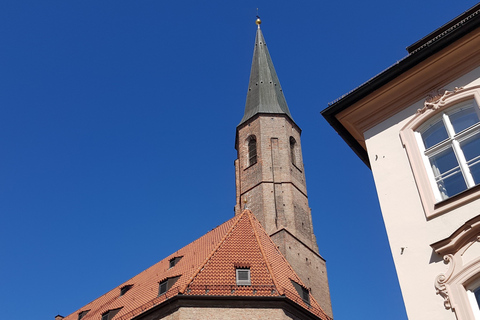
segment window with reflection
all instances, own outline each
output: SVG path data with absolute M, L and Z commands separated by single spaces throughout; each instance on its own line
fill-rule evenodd
M 459 104 L 447 110 L 419 128 L 418 132 L 419 136 L 419 141 L 434 189 L 435 197 L 438 201 L 451 197 L 480 183 L 480 112 L 478 106 L 473 99 Z

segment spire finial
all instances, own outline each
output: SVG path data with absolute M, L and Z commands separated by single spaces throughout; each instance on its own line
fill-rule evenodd
M 247 201 L 248 203 L 246 196 L 243 200 L 244 204 L 244 210 L 248 209 L 247 206 Z
M 257 13 L 256 18 L 257 16 L 256 23 L 258 26 L 259 29 L 262 22 L 258 14 L 258 7 L 257 9 Z

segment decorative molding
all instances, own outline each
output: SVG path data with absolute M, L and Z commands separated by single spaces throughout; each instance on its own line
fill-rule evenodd
M 439 89 L 428 94 L 426 100 L 425 98 L 424 106 L 422 109 L 418 109 L 416 113 L 417 114 L 422 114 L 426 111 L 430 109 L 435 110 L 437 110 L 446 105 L 446 99 L 455 94 L 464 90 L 464 87 L 455 87 L 453 91 L 449 91 L 445 89 Z
M 456 230 L 448 237 L 430 245 L 434 249 L 436 253 L 441 255 L 452 254 L 458 254 L 462 255 L 473 243 L 480 240 L 477 240 L 480 234 L 480 214 L 467 221 L 460 227 Z
M 418 138 L 415 133 L 421 126 L 434 117 L 438 116 L 449 108 L 469 100 L 475 101 L 476 105 L 480 106 L 480 85 L 476 85 L 469 87 L 456 87 L 451 91 L 441 89 L 433 92 L 424 100 L 424 107 L 416 111 L 400 131 L 400 137 L 407 154 L 415 179 L 425 214 L 427 219 L 431 219 L 435 217 L 450 211 L 480 198 L 480 185 L 477 185 L 461 193 L 444 200 L 440 200 L 436 198 L 429 175 L 428 169 L 425 163 L 424 155 L 418 145 Z M 443 256 L 450 252 L 439 252 L 435 249 L 437 253 Z
M 453 254 L 449 254 L 444 256 L 444 262 L 447 264 L 451 263 L 449 268 L 446 274 L 441 274 L 436 277 L 435 282 L 436 294 L 440 295 L 444 300 L 444 305 L 447 310 L 451 308 L 451 303 L 449 295 L 446 284 L 451 277 L 455 268 L 455 263 Z
M 467 293 L 467 291 L 473 288 L 478 288 L 480 284 L 480 258 L 476 254 L 468 259 L 464 261 L 464 255 L 475 243 L 480 242 L 480 215 L 477 215 L 463 224 L 448 237 L 430 245 L 436 254 L 443 255 L 444 264 L 448 265 L 448 270 L 444 273 L 439 274 L 435 279 L 434 284 L 436 294 L 442 297 L 445 309 L 454 311 L 458 320 L 470 320 L 475 319 Z
M 458 253 L 461 256 L 465 255 L 464 254 L 474 243 L 479 242 L 480 242 L 480 236 L 477 236 L 469 241 Z

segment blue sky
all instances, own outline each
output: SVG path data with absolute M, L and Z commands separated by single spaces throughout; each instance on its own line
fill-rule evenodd
M 263 21 L 262 29 L 293 118 L 303 131 L 302 144 L 310 206 L 321 255 L 326 258 L 335 319 L 407 319 L 370 170 L 361 162 L 319 114 L 328 104 L 406 56 L 405 48 L 474 5 L 476 1 L 344 1 L 332 2 L 242 1 L 237 3 L 226 1 L 19 1 L 0 2 L 0 218 L 0 259 L 2 315 L 4 319 L 51 319 L 58 314 L 66 316 L 232 217 L 235 200 L 234 179 L 235 129 L 243 114 L 256 28 L 256 7 Z

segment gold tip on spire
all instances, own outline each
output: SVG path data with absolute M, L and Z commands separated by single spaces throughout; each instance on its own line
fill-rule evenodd
M 257 10 L 257 14 L 256 18 L 257 16 L 256 23 L 258 26 L 259 29 L 260 27 L 260 25 L 262 22 L 259 16 L 258 15 L 258 7 Z

